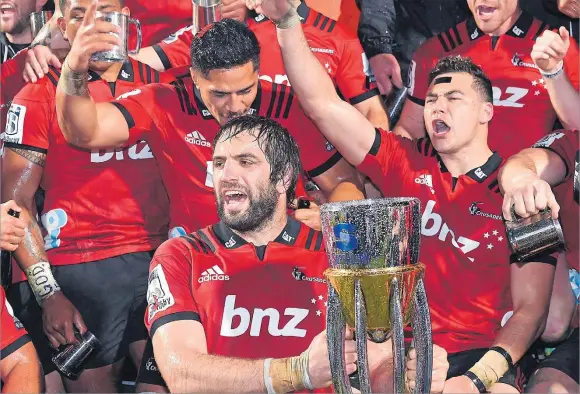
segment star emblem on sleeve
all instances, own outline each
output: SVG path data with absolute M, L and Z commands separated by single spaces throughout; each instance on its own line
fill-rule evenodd
M 495 236 L 496 236 L 500 233 L 496 230 L 493 230 L 492 234 Z
M 314 298 L 312 298 L 311 301 L 312 304 L 315 304 L 316 303 L 316 299 Z
M 492 245 L 491 243 L 487 245 L 487 249 L 491 250 L 492 248 L 493 250 L 493 243 Z
M 490 234 L 489 236 L 489 233 L 486 232 L 484 235 L 484 238 L 487 238 L 485 239 L 489 238 Z
M 319 310 L 317 310 L 316 313 L 317 316 L 321 316 L 322 312 Z

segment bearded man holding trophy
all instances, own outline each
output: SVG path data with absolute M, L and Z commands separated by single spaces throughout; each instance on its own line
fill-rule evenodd
M 426 306 L 422 282 L 428 295 L 433 343 L 443 347 L 448 353 L 449 369 L 443 392 L 471 393 L 486 392 L 522 392 L 528 360 L 533 363 L 528 351 L 545 327 L 556 261 L 552 254 L 537 255 L 528 260 L 513 259 L 502 216 L 502 200 L 497 181 L 498 170 L 503 161 L 487 144 L 488 127 L 494 112 L 491 80 L 470 59 L 455 57 L 442 58 L 431 72 L 423 121 L 429 138 L 411 141 L 375 128 L 351 106 L 339 98 L 327 73 L 311 53 L 295 9 L 288 0 L 247 0 L 248 6 L 275 22 L 287 76 L 304 110 L 331 144 L 353 165 L 370 178 L 386 197 L 418 197 L 423 213 L 417 212 L 412 199 L 402 200 L 411 207 L 381 206 L 380 202 L 364 202 L 351 205 L 321 207 L 321 215 L 331 267 L 327 274 L 330 285 L 328 320 L 329 346 L 335 389 L 343 393 L 350 390 L 342 369 L 339 346 L 332 339 L 340 336 L 345 322 L 356 327 L 356 339 L 367 331 L 371 340 L 379 342 L 392 334 L 395 364 L 395 392 L 402 392 L 402 325 L 414 321 L 416 352 L 427 357 L 418 364 L 417 376 L 428 376 L 429 335 L 422 335 L 430 321 L 419 312 L 412 318 L 410 305 L 417 311 Z M 361 391 L 367 390 L 364 346 L 357 346 Z M 418 379 L 415 392 L 428 392 L 428 379 Z M 416 231 L 421 233 L 421 255 L 415 254 Z M 418 261 L 425 265 L 425 277 L 421 280 L 423 267 Z

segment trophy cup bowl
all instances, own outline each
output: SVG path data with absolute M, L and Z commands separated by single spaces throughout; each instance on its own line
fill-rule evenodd
M 412 323 L 414 345 L 418 354 L 418 361 L 415 393 L 425 393 L 430 391 L 432 366 L 432 343 L 429 311 L 423 281 L 425 266 L 418 262 L 421 231 L 421 211 L 420 200 L 413 198 L 385 198 L 324 204 L 321 208 L 321 222 L 330 268 L 325 271 L 329 289 L 327 320 L 327 334 L 331 369 L 335 390 L 340 393 L 351 393 L 352 391 L 344 366 L 344 334 L 346 325 L 355 330 L 355 339 L 357 343 L 358 373 L 361 393 L 371 393 L 367 354 L 367 338 L 378 344 L 392 338 L 394 362 L 394 393 L 405 392 L 405 364 L 404 327 Z

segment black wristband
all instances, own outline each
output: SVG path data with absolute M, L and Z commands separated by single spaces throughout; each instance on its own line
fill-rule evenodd
M 503 348 L 499 346 L 494 346 L 489 349 L 490 350 L 494 351 L 502 355 L 506 360 L 508 364 L 508 368 L 511 369 L 514 367 L 513 361 L 509 353 Z
M 472 380 L 472 381 L 480 393 L 484 393 L 488 392 L 484 384 L 479 377 L 472 372 L 468 370 L 468 371 L 464 373 L 464 377 L 465 376 Z

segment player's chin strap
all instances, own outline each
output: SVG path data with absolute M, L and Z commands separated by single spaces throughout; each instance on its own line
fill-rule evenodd
M 311 383 L 308 371 L 309 353 L 309 348 L 299 356 L 276 359 L 269 358 L 264 361 L 264 381 L 268 394 L 279 394 L 303 390 L 313 390 L 314 388 Z
M 42 306 L 42 302 L 61 290 L 60 286 L 55 279 L 52 273 L 50 264 L 47 262 L 39 262 L 29 267 L 26 272 L 28 282 L 32 290 L 39 305 Z

